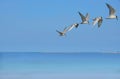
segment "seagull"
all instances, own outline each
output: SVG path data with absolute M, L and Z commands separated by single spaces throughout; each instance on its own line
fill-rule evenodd
M 80 16 L 82 21 L 81 24 L 89 24 L 89 14 L 87 13 L 85 17 L 82 13 L 78 12 Z
M 115 10 L 112 6 L 107 3 L 106 2 L 106 6 L 107 6 L 109 10 L 109 14 L 108 18 L 105 19 L 117 19 L 118 21 L 118 18 L 115 14 L 116 11 Z
M 61 36 L 65 36 L 67 34 L 65 33 L 71 30 L 75 27 L 76 28 L 78 28 L 79 24 L 77 23 L 75 23 L 71 25 L 72 26 L 66 27 L 64 28 L 63 32 L 61 32 L 57 30 L 56 30 L 60 35 Z
M 98 29 L 101 25 L 103 20 L 102 17 L 96 17 L 98 18 L 93 19 L 93 25 L 96 25 L 98 22 Z

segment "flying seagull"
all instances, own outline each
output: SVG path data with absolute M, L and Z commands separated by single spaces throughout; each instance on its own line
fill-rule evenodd
M 108 18 L 105 19 L 117 19 L 118 21 L 118 18 L 115 14 L 116 12 L 114 8 L 110 5 L 107 3 L 106 2 L 106 6 L 107 6 L 109 10 L 109 14 Z
M 82 21 L 81 24 L 89 24 L 89 14 L 87 13 L 85 17 L 82 13 L 78 12 L 80 16 Z
M 96 17 L 98 18 L 93 19 L 93 25 L 96 25 L 98 22 L 98 29 L 101 25 L 103 20 L 102 17 Z
M 71 26 L 67 27 L 66 26 L 62 32 L 61 32 L 57 30 L 56 31 L 61 35 L 59 36 L 64 36 L 66 33 L 67 32 L 73 29 L 75 27 L 76 28 L 80 25 L 78 23 L 74 23 L 76 24 L 72 24 Z

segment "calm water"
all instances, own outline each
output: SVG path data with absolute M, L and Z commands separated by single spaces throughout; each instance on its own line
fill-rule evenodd
M 0 79 L 120 79 L 120 54 L 100 53 L 69 53 L 71 54 L 65 53 L 57 53 L 59 54 L 51 53 L 0 53 Z

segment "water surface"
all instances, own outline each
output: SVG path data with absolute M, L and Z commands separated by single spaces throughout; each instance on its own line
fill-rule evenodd
M 27 52 L 12 53 L 8 52 L 10 53 L 0 53 L 0 79 L 120 79 L 120 54 L 106 53 L 68 53 L 47 53 Z

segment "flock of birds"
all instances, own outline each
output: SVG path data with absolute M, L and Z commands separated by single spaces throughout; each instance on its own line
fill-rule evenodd
M 110 4 L 106 3 L 107 8 L 108 6 L 109 12 L 109 16 L 105 19 L 117 19 L 118 21 L 118 18 L 115 13 L 117 12 L 115 10 Z M 61 36 L 65 36 L 66 35 L 66 31 L 67 32 L 73 29 L 73 28 L 77 28 L 79 26 L 79 23 L 75 23 L 71 25 L 72 26 L 67 27 L 66 26 L 62 32 L 57 30 L 56 30 L 59 34 Z M 89 17 L 90 17 L 88 13 L 87 13 L 85 17 L 82 13 L 78 12 L 81 18 L 82 22 L 80 24 L 89 24 Z M 103 21 L 103 20 L 102 16 L 98 17 L 97 17 L 93 19 L 93 24 L 92 22 L 93 26 L 97 24 L 98 24 L 98 29 L 100 27 Z

